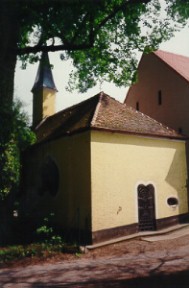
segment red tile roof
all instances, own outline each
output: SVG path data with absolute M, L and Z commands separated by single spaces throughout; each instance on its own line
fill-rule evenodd
M 168 52 L 162 51 L 163 50 L 158 50 L 154 52 L 153 53 L 157 56 L 172 68 L 183 77 L 188 81 L 189 81 L 189 57 L 184 56 Z
M 150 136 L 153 137 L 160 137 L 178 139 L 184 139 L 184 137 L 173 130 L 165 126 L 146 115 L 133 109 L 125 104 L 123 104 L 102 92 L 87 100 L 59 112 L 54 115 L 47 118 L 36 128 L 36 131 L 38 142 L 54 139 L 63 135 L 68 135 L 88 129 L 95 129 L 122 133 L 126 133 Z

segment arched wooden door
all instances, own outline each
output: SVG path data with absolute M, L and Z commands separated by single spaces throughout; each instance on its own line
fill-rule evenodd
M 141 184 L 142 185 L 139 185 L 137 190 L 138 194 L 138 209 L 139 231 L 151 231 L 156 230 L 155 210 L 155 203 L 154 190 L 154 186 L 150 184 L 146 186 Z

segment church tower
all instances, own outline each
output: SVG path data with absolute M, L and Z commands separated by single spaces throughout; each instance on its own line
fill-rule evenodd
M 35 128 L 41 121 L 44 118 L 54 114 L 55 112 L 55 101 L 57 89 L 55 85 L 49 60 L 48 53 L 44 52 L 42 55 L 39 65 L 34 85 L 31 91 L 33 94 L 33 127 Z

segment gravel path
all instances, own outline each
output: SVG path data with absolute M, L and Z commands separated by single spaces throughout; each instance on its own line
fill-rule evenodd
M 43 264 L 5 268 L 0 270 L 0 288 L 7 288 L 56 287 L 138 287 L 151 287 L 176 288 L 189 288 L 189 230 L 187 235 L 179 235 L 174 239 L 162 239 L 159 241 L 148 242 L 149 239 L 137 240 L 132 240 L 97 249 L 72 260 L 55 262 L 56 263 L 43 263 Z

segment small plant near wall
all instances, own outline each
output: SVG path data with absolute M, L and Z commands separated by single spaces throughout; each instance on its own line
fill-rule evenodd
M 49 217 L 48 219 L 47 217 L 43 219 L 44 223 L 40 227 L 36 229 L 36 235 L 40 237 L 39 238 L 46 241 L 50 239 L 52 237 L 53 229 L 54 228 L 50 227 L 49 222 Z
M 44 260 L 51 257 L 55 257 L 63 253 L 70 254 L 75 254 L 76 258 L 80 252 L 80 247 L 76 244 L 70 244 L 65 242 L 61 236 L 56 233 L 53 227 L 52 222 L 54 216 L 54 212 L 48 215 L 50 216 L 44 218 L 40 227 L 37 228 L 35 232 L 36 234 L 36 241 L 30 244 L 26 245 L 16 245 L 12 246 L 0 247 L 0 267 L 9 262 L 21 260 L 25 258 L 31 258 L 44 259 Z
M 56 234 L 51 224 L 53 219 L 55 215 L 54 213 L 50 213 L 49 216 L 44 218 L 43 221 L 42 225 L 36 229 L 36 234 L 38 239 L 39 237 L 39 240 L 47 244 L 52 245 L 57 245 L 61 246 L 64 244 L 63 240 L 61 236 Z
M 71 246 L 63 245 L 63 243 L 60 245 L 54 245 L 47 243 L 31 243 L 33 244 L 25 245 L 17 245 L 4 247 L 0 247 L 0 268 L 11 262 L 16 262 L 20 260 L 27 259 L 29 258 L 34 260 L 34 264 L 37 261 L 46 260 L 46 259 L 58 256 L 64 253 L 69 254 L 75 255 L 75 257 L 79 257 L 77 256 L 80 255 L 80 251 L 78 246 Z

